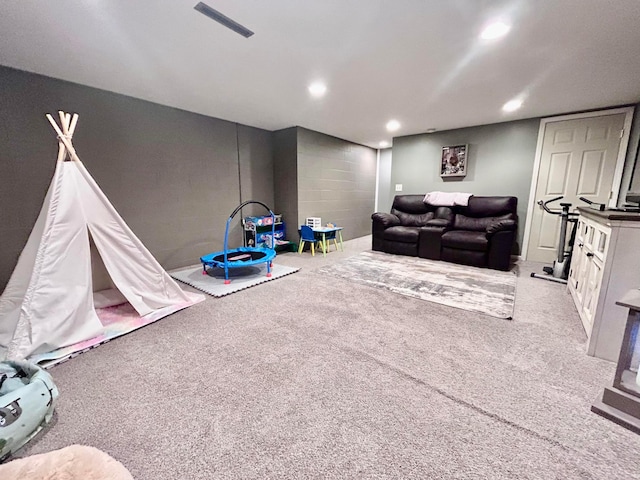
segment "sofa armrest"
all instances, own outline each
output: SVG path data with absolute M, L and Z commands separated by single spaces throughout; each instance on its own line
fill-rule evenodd
M 516 224 L 515 220 L 509 219 L 505 219 L 493 223 L 489 225 L 486 229 L 486 233 L 490 235 L 494 234 L 501 231 L 516 231 Z
M 401 225 L 400 219 L 395 215 L 388 213 L 378 212 L 371 215 L 372 220 L 374 228 L 380 228 L 385 229 L 390 227 L 397 226 Z

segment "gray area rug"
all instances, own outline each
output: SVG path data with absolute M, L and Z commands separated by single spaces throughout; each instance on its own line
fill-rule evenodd
M 475 312 L 483 313 L 497 318 L 512 319 L 515 304 L 516 276 L 515 272 L 508 272 L 458 265 L 412 257 L 368 251 L 348 259 L 341 263 L 321 268 L 318 272 L 324 275 L 338 277 L 420 299 Z
M 229 270 L 229 276 L 231 283 L 225 285 L 225 281 L 224 270 L 220 268 L 214 269 L 208 269 L 208 274 L 204 276 L 202 266 L 192 266 L 187 268 L 168 272 L 170 276 L 179 281 L 191 286 L 196 289 L 215 297 L 221 297 L 233 293 L 297 272 L 300 268 L 294 268 L 282 265 L 274 264 L 271 270 L 272 276 L 267 278 L 266 265 L 233 268 Z

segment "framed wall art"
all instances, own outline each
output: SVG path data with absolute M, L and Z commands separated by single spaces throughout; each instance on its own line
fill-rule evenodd
M 442 148 L 441 167 L 440 177 L 462 177 L 466 176 L 467 170 L 467 145 L 458 145 L 454 146 L 447 146 Z

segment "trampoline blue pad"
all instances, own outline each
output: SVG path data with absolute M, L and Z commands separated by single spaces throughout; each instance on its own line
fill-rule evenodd
M 269 262 L 277 255 L 274 249 L 264 248 L 240 247 L 241 248 L 231 249 L 226 252 L 228 268 L 244 267 Z M 225 251 L 220 252 L 216 252 L 200 257 L 201 262 L 204 266 L 225 268 Z

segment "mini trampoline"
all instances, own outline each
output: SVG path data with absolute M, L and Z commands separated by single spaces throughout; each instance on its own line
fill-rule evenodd
M 220 252 L 216 252 L 200 257 L 200 260 L 203 266 L 203 275 L 207 275 L 207 267 L 212 268 L 223 268 L 225 275 L 225 284 L 230 284 L 229 273 L 230 268 L 246 267 L 263 263 L 266 263 L 267 269 L 267 277 L 271 277 L 271 272 L 272 260 L 276 256 L 275 245 L 275 215 L 268 206 L 261 202 L 252 200 L 249 200 L 244 202 L 235 209 L 227 219 L 224 240 L 224 250 Z M 234 217 L 241 209 L 250 204 L 258 204 L 264 207 L 269 213 L 271 217 L 271 246 L 263 247 L 241 247 L 233 249 L 228 249 L 228 237 L 230 225 Z

